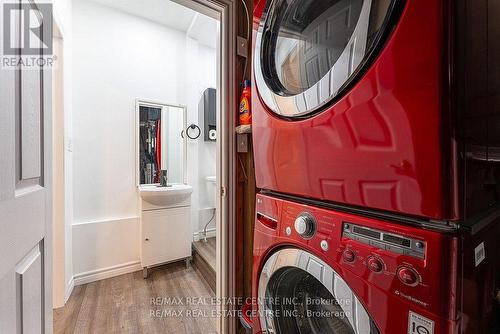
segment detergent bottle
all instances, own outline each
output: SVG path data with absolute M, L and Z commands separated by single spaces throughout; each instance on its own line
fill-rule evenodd
M 239 124 L 242 125 L 250 125 L 252 121 L 251 108 L 250 109 L 251 95 L 251 85 L 250 80 L 245 80 L 243 84 L 243 90 L 240 101 L 239 112 Z

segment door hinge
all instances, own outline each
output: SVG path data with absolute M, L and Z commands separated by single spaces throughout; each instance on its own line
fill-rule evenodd
M 226 195 L 226 188 L 222 186 L 220 189 L 220 193 L 222 197 L 225 197 Z

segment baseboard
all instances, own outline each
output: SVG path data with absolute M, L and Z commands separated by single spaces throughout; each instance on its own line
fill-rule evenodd
M 71 278 L 67 288 L 65 292 L 65 297 L 64 304 L 66 304 L 69 299 L 70 298 L 74 288 L 75 284 L 74 276 L 72 277 Z
M 203 231 L 198 231 L 200 232 L 195 232 L 193 235 L 193 241 L 198 241 L 204 238 L 204 234 Z M 207 229 L 207 238 L 217 237 L 216 236 L 216 228 L 209 228 L 211 229 Z
M 74 277 L 74 285 L 76 286 L 93 282 L 121 275 L 126 274 L 137 271 L 142 269 L 140 261 L 134 261 L 109 267 L 77 274 Z

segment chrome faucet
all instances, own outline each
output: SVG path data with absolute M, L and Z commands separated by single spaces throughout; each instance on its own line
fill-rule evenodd
M 160 186 L 163 187 L 164 187 L 168 186 L 168 174 L 167 170 L 161 170 L 160 173 Z

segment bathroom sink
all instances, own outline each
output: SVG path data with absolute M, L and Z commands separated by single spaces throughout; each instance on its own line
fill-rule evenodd
M 144 201 L 145 201 L 156 206 L 166 207 L 167 206 L 173 206 L 177 204 L 182 204 L 186 202 L 190 197 L 193 190 L 192 186 L 183 184 L 177 184 L 171 185 L 164 187 L 157 185 L 151 184 L 153 185 L 140 185 L 139 189 L 140 195 Z

